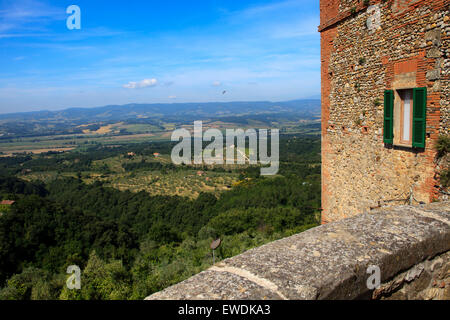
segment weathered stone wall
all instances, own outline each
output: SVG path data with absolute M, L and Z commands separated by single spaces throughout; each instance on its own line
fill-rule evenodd
M 403 204 L 412 191 L 415 200 L 428 203 L 440 196 L 436 159 L 435 142 L 440 134 L 449 134 L 450 100 L 450 21 L 449 0 L 370 1 L 371 7 L 363 6 L 364 1 L 341 0 L 321 0 L 321 9 L 322 83 L 322 189 L 323 223 L 333 221 L 380 206 Z M 383 96 L 386 89 L 412 88 L 413 87 L 428 87 L 426 150 L 401 147 L 386 147 L 383 141 Z
M 450 289 L 449 285 L 450 273 L 450 251 L 429 260 L 425 261 L 416 265 L 412 268 L 396 276 L 391 280 L 382 284 L 379 289 L 374 290 L 372 294 L 372 299 L 401 300 L 450 300 Z
M 386 208 L 330 223 L 284 239 L 270 243 L 219 263 L 207 270 L 187 280 L 146 298 L 152 300 L 166 299 L 183 300 L 223 299 L 227 300 L 298 299 L 449 299 L 450 291 L 450 202 L 442 202 L 417 207 L 405 206 Z M 370 276 L 367 272 L 369 266 L 378 266 L 380 270 L 380 289 L 368 289 L 367 282 Z

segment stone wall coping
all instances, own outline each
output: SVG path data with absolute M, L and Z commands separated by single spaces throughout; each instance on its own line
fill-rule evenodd
M 421 262 L 448 251 L 450 247 L 450 202 L 438 202 L 427 205 L 384 208 L 314 228 L 293 236 L 272 242 L 216 264 L 216 265 L 178 284 L 150 296 L 145 300 L 259 300 L 268 299 L 273 300 L 356 299 L 371 293 L 366 284 L 369 275 L 366 270 L 373 265 L 380 267 L 382 283 Z

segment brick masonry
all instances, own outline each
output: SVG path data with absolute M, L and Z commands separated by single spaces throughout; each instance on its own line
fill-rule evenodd
M 346 0 L 320 0 L 321 24 L 318 29 L 321 33 L 322 119 L 322 222 L 326 223 L 337 220 L 378 207 L 403 204 L 412 192 L 415 199 L 427 203 L 442 196 L 439 189 L 439 168 L 443 166 L 436 159 L 435 142 L 440 134 L 449 134 L 450 111 L 450 0 L 371 0 L 368 7 L 366 1 Z M 386 89 L 414 88 L 412 87 L 428 87 L 426 149 L 420 149 L 385 145 L 383 141 L 383 96 Z

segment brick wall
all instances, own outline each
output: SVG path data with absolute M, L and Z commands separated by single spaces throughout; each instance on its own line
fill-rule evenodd
M 450 12 L 450 0 L 408 0 L 370 1 L 371 8 L 364 5 L 364 1 L 344 0 L 321 0 L 321 21 L 322 71 L 322 189 L 323 223 L 334 221 L 381 206 L 403 204 L 412 191 L 415 199 L 427 203 L 441 196 L 436 165 L 436 154 L 434 146 L 439 134 L 449 134 L 450 64 Z M 424 150 L 411 148 L 386 146 L 383 141 L 383 94 L 386 89 L 398 89 L 408 87 L 428 87 L 426 148 Z

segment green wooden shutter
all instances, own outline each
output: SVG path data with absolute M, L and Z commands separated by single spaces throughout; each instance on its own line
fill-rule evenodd
M 414 88 L 413 91 L 413 137 L 412 146 L 418 148 L 425 148 L 426 134 L 426 116 L 427 94 L 427 87 L 421 88 Z
M 394 91 L 392 90 L 386 90 L 384 94 L 384 143 L 389 144 L 393 144 L 393 118 L 394 96 Z

